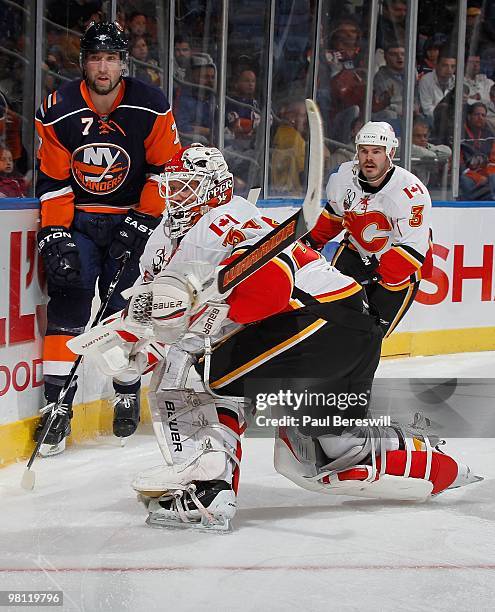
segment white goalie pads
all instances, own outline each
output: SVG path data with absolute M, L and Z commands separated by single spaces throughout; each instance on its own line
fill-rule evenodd
M 231 481 L 234 468 L 239 465 L 238 450 L 240 446 L 240 429 L 244 419 L 244 398 L 216 398 L 206 391 L 199 376 L 192 367 L 192 357 L 174 346 L 170 348 L 166 364 L 154 371 L 148 396 L 154 431 L 165 462 L 138 475 L 132 483 L 133 488 L 144 495 L 152 497 L 172 490 L 185 489 L 194 481 L 222 480 Z M 238 424 L 234 428 L 219 421 L 219 409 L 232 416 L 230 422 Z
M 279 428 L 278 437 L 275 444 L 274 463 L 276 470 L 301 487 L 312 491 L 336 495 L 344 495 L 387 500 L 423 501 L 445 490 L 477 482 L 482 479 L 473 474 L 468 467 L 439 450 L 436 435 L 431 441 L 422 428 L 413 429 L 417 423 L 409 427 L 396 426 L 380 428 L 356 428 L 345 435 L 332 439 L 319 438 L 318 442 L 300 433 L 297 428 Z M 326 459 L 328 463 L 322 464 L 322 449 L 335 459 Z M 333 453 L 338 448 L 338 454 Z

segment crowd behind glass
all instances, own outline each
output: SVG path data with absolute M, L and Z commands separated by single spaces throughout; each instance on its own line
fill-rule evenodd
M 167 14 L 167 3 L 159 0 L 122 0 L 117 3 L 117 19 L 130 38 L 129 74 L 164 89 L 170 96 L 182 143 L 199 142 L 220 145 L 235 176 L 237 193 L 244 194 L 253 186 L 264 185 L 264 197 L 300 197 L 305 191 L 307 128 L 304 98 L 311 94 L 312 82 L 324 121 L 326 141 L 325 162 L 327 173 L 354 156 L 353 138 L 363 124 L 367 88 L 372 87 L 371 119 L 390 122 L 400 139 L 403 126 L 407 2 L 403 0 L 381 0 L 379 5 L 374 57 L 368 51 L 372 2 L 365 0 L 276 0 L 272 3 L 261 0 L 231 0 L 228 4 L 228 34 L 226 50 L 226 94 L 221 105 L 219 91 L 222 38 L 222 2 L 215 0 L 176 0 L 173 21 Z M 412 170 L 428 186 L 434 199 L 449 199 L 452 180 L 451 165 L 455 129 L 461 132 L 459 200 L 495 200 L 495 0 L 468 0 L 466 7 L 464 69 L 461 125 L 454 126 L 458 22 L 457 3 L 419 0 L 416 49 L 417 75 L 414 96 L 411 155 Z M 44 0 L 42 27 L 41 91 L 35 94 L 35 71 L 41 62 L 35 60 L 31 38 L 35 29 L 35 2 L 28 0 L 0 0 L 0 197 L 24 197 L 32 194 L 34 144 L 33 125 L 35 98 L 49 94 L 67 81 L 79 77 L 79 39 L 90 22 L 104 19 L 109 3 L 96 0 Z M 374 74 L 372 84 L 368 82 L 370 56 Z M 319 41 L 318 54 L 314 58 L 315 40 Z M 316 61 L 316 81 L 311 70 Z M 169 44 L 167 34 L 172 30 L 173 38 Z M 169 48 L 174 57 L 167 62 Z M 168 65 L 173 66 L 170 82 Z

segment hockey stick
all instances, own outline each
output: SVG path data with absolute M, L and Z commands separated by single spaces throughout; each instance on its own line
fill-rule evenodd
M 33 490 L 35 483 L 35 472 L 31 467 L 55 419 L 59 413 L 60 407 L 75 377 L 76 372 L 84 356 L 80 354 L 75 361 L 60 392 L 56 402 L 45 407 L 45 411 L 51 410 L 50 416 L 40 434 L 34 450 L 28 462 L 21 481 L 21 486 L 26 490 Z M 125 254 L 121 259 L 119 267 L 112 281 L 109 286 L 106 296 L 99 309 L 91 326 L 92 328 L 98 325 L 101 321 L 130 256 L 129 250 Z
M 217 287 L 219 293 L 223 295 L 256 271 L 290 245 L 305 235 L 314 227 L 321 213 L 321 189 L 323 178 L 323 169 L 324 151 L 322 122 L 318 107 L 312 99 L 305 99 L 310 131 L 309 169 L 307 193 L 301 208 L 232 262 L 220 270 L 218 274 Z
M 256 206 L 261 190 L 261 188 L 259 187 L 254 187 L 250 189 L 246 199 L 252 204 Z

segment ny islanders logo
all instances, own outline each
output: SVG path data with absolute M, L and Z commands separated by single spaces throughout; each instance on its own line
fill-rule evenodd
M 122 147 L 109 143 L 92 143 L 80 147 L 74 151 L 71 161 L 72 174 L 81 188 L 90 193 L 97 194 L 107 194 L 116 191 L 124 181 L 129 171 L 130 165 L 130 158 L 128 154 Z

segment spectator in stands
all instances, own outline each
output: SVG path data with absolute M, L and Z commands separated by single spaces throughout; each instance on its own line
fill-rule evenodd
M 376 49 L 374 62 L 375 70 L 378 70 L 380 66 L 385 65 L 384 55 L 384 51 L 389 41 L 395 40 L 404 45 L 406 37 L 406 28 L 407 0 L 384 0 L 383 3 L 382 13 L 378 19 L 376 41 Z
M 137 11 L 134 11 L 129 17 L 126 24 L 128 29 L 131 36 L 147 36 L 147 18 L 145 14 Z
M 378 23 L 377 30 L 376 47 L 385 50 L 386 42 L 392 40 L 397 40 L 401 42 L 405 40 L 406 32 L 405 28 L 407 12 L 407 0 L 384 0 L 382 14 L 379 18 Z
M 26 196 L 27 190 L 26 182 L 20 173 L 15 171 L 13 156 L 10 150 L 4 146 L 0 146 L 0 198 L 21 198 Z
M 486 74 L 482 74 L 480 70 L 481 66 L 480 56 L 477 54 L 470 54 L 467 59 L 465 69 L 464 83 L 468 85 L 469 91 L 468 104 L 472 104 L 476 102 L 483 102 L 484 104 L 488 104 L 490 100 L 490 88 L 495 84 L 492 80 L 488 78 Z
M 358 63 L 357 58 L 360 51 L 361 30 L 357 22 L 351 18 L 338 20 L 327 39 L 327 43 L 324 50 L 324 62 L 329 69 L 329 77 L 331 78 L 346 68 L 358 68 Z
M 353 37 L 348 37 L 345 33 L 337 31 L 332 37 L 331 46 L 332 50 L 338 54 L 341 70 L 330 79 L 330 116 L 327 120 L 328 134 L 333 139 L 345 143 L 349 140 L 351 125 L 352 121 L 360 115 L 365 101 L 366 77 L 366 71 L 357 67 L 355 63 L 360 49 L 358 40 Z
M 192 50 L 189 38 L 182 34 L 177 34 L 174 39 L 174 78 L 180 81 L 186 81 L 191 65 Z
M 9 100 L 10 108 L 22 115 L 22 106 L 24 87 L 25 64 L 21 59 L 17 59 L 10 63 L 10 67 L 9 71 L 0 81 L 0 89 Z
M 271 163 L 271 183 L 273 192 L 279 195 L 301 195 L 303 191 L 306 154 L 306 143 L 308 123 L 305 103 L 301 100 L 291 100 L 282 106 L 279 113 L 282 123 L 277 129 L 272 143 L 273 149 Z M 329 159 L 329 152 L 325 146 L 325 165 L 328 169 Z
M 23 146 L 21 138 L 22 134 L 22 117 L 17 113 L 10 109 L 9 101 L 0 89 L 0 144 L 5 146 L 11 153 L 16 168 L 26 171 L 25 162 L 26 164 L 26 151 Z
M 131 41 L 137 36 L 144 37 L 148 46 L 149 54 L 151 57 L 155 57 L 156 53 L 156 48 L 148 26 L 148 20 L 146 15 L 139 11 L 132 12 L 127 20 L 126 25 L 128 29 Z
M 282 106 L 279 113 L 282 123 L 277 129 L 273 141 L 273 148 L 271 164 L 271 183 L 273 191 L 278 195 L 300 195 L 303 189 L 306 151 L 307 114 L 304 102 L 300 100 L 293 100 Z
M 403 92 L 404 86 L 405 49 L 402 45 L 396 42 L 390 42 L 385 46 L 384 54 L 386 65 L 381 67 L 375 75 L 373 83 L 373 113 L 372 117 L 373 121 L 385 121 L 392 124 L 397 133 L 400 129 L 400 119 L 402 115 Z
M 149 57 L 148 45 L 144 36 L 137 36 L 132 39 L 130 46 L 131 64 L 131 75 L 145 82 L 156 86 L 160 86 L 160 74 L 156 68 L 158 63 L 153 59 Z
M 261 112 L 259 103 L 255 96 L 257 80 L 256 74 L 251 67 L 241 65 L 234 75 L 230 93 L 226 101 L 226 123 L 224 155 L 233 174 L 235 180 L 236 192 L 244 192 L 249 182 L 250 172 L 252 177 L 259 175 L 259 165 L 256 159 L 255 146 L 257 129 L 260 123 Z
M 194 54 L 191 59 L 191 85 L 183 87 L 175 100 L 174 114 L 181 137 L 181 141 L 192 142 L 196 140 L 205 144 L 212 142 L 215 110 L 216 67 L 211 57 L 207 54 Z
M 431 183 L 432 186 L 439 185 L 442 172 L 451 158 L 452 154 L 450 147 L 443 145 L 434 145 L 429 142 L 430 130 L 428 122 L 423 118 L 418 116 L 413 120 L 412 141 L 412 172 L 427 186 Z
M 227 100 L 226 105 L 226 125 L 232 137 L 236 140 L 251 141 L 260 122 L 260 105 L 255 97 L 257 77 L 253 70 L 249 68 L 241 68 L 235 76 L 233 80 L 232 93 Z
M 418 89 L 421 108 L 423 114 L 430 122 L 433 122 L 433 115 L 436 106 L 454 86 L 455 82 L 456 56 L 454 52 L 444 48 L 440 53 L 435 70 L 425 75 L 419 82 Z
M 487 108 L 487 124 L 490 129 L 495 132 L 495 84 L 491 86 L 489 94 L 489 102 L 486 104 Z
M 364 124 L 363 119 L 359 116 L 351 122 L 350 140 L 349 144 L 345 143 L 330 152 L 329 163 L 329 167 L 330 171 L 337 168 L 344 162 L 351 161 L 354 157 L 356 148 L 354 142 L 356 135 Z
M 417 65 L 417 70 L 419 78 L 431 72 L 435 69 L 441 49 L 446 42 L 446 36 L 442 34 L 435 34 L 426 41 L 423 48 L 423 53 L 421 58 Z
M 456 89 L 455 85 L 437 105 L 434 110 L 434 115 L 432 131 L 432 140 L 438 144 L 451 144 L 453 140 L 453 119 L 455 112 L 455 99 Z M 466 112 L 469 88 L 466 84 L 463 84 L 462 107 L 462 121 L 464 124 Z
M 477 102 L 467 107 L 466 121 L 464 125 L 461 147 L 461 167 L 460 186 L 462 196 L 467 199 L 495 199 L 495 135 L 487 125 L 487 106 L 481 102 Z

